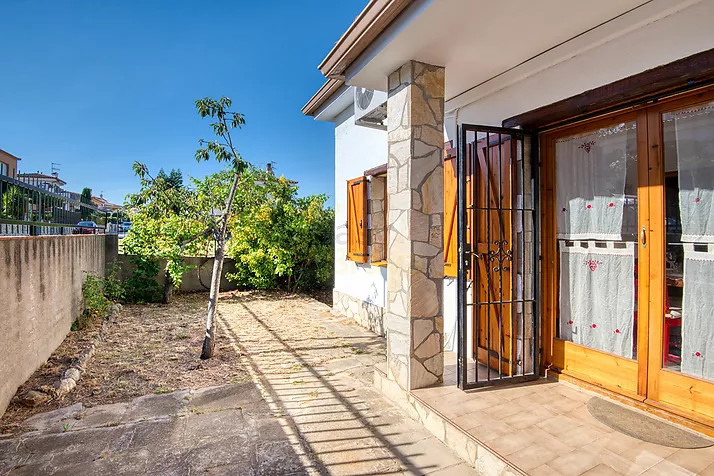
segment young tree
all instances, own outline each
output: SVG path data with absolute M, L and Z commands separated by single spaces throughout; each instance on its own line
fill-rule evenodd
M 204 98 L 196 101 L 196 107 L 201 118 L 210 117 L 217 121 L 210 124 L 217 139 L 213 141 L 199 140 L 199 144 L 206 147 L 199 148 L 194 155 L 199 162 L 210 159 L 212 155 L 220 162 L 228 162 L 232 164 L 234 176 L 231 188 L 215 232 L 216 249 L 211 281 L 208 308 L 206 322 L 206 334 L 202 348 L 201 359 L 208 359 L 213 357 L 215 349 L 215 315 L 225 253 L 226 233 L 237 188 L 242 174 L 248 165 L 237 152 L 234 146 L 231 135 L 231 129 L 240 128 L 245 122 L 243 114 L 229 111 L 231 100 L 225 96 L 218 99 Z

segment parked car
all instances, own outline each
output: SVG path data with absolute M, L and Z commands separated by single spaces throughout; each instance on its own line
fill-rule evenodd
M 80 221 L 73 230 L 73 234 L 96 234 L 98 231 L 98 227 L 96 223 L 92 221 Z
M 131 227 L 132 223 L 133 222 L 127 221 L 125 222 L 123 222 L 121 226 L 121 231 L 125 233 L 129 231 Z

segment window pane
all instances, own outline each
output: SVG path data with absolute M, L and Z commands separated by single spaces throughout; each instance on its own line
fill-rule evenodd
M 663 364 L 665 368 L 697 377 L 714 380 L 714 323 L 711 316 L 714 305 L 714 179 L 714 103 L 710 103 L 663 114 L 663 129 L 665 152 L 666 248 L 666 290 L 663 337 Z
M 637 171 L 636 126 L 634 122 L 628 122 L 556 140 L 556 196 L 557 232 L 560 263 L 560 275 L 558 336 L 562 339 L 605 352 L 628 358 L 636 358 L 637 286 Z

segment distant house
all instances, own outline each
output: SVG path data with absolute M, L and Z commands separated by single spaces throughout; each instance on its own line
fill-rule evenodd
M 104 198 L 102 194 L 98 197 L 92 195 L 92 205 L 96 206 L 100 210 L 106 212 L 110 212 L 118 210 L 124 207 L 123 206 L 108 201 Z
M 1 149 L 0 150 L 0 175 L 3 175 L 15 178 L 17 174 L 18 166 L 17 162 L 21 159 Z
M 65 192 L 60 188 L 66 185 L 66 182 L 59 178 L 57 171 L 49 175 L 39 172 L 33 173 L 22 173 L 17 175 L 17 178 L 23 181 L 39 187 L 44 188 L 51 192 L 60 193 Z

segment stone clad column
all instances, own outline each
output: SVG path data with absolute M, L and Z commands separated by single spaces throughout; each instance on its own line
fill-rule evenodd
M 388 349 L 388 377 L 396 381 L 405 390 L 420 388 L 441 382 L 443 378 L 443 249 L 442 228 L 443 218 L 444 68 L 410 61 L 389 76 L 389 87 L 387 108 L 388 150 L 388 231 L 387 312 L 385 318 Z

